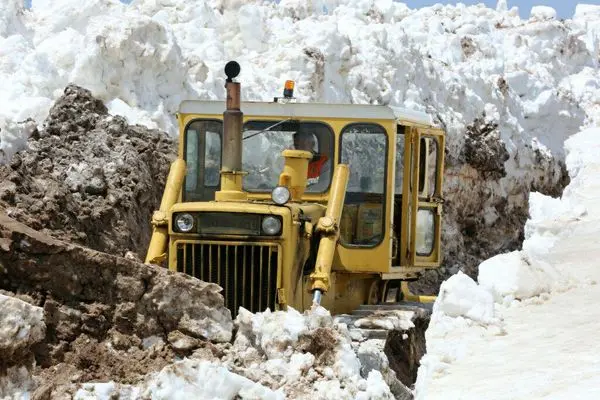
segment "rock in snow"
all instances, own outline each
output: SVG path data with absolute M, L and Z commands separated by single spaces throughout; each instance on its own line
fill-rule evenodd
M 36 386 L 31 377 L 34 361 L 32 348 L 43 340 L 46 332 L 46 326 L 44 322 L 42 308 L 35 306 L 13 297 L 0 294 L 0 398 L 18 398 L 25 395 Z M 0 274 L 2 267 L 0 262 Z

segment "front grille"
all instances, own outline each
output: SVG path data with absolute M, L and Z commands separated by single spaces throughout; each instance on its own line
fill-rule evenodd
M 240 244 L 218 243 L 177 243 L 177 271 L 186 273 L 206 282 L 215 283 L 222 287 L 226 307 L 230 310 L 234 319 L 240 306 L 245 308 L 252 312 L 262 312 L 268 307 L 274 311 L 276 299 L 278 263 L 278 246 L 271 244 Z

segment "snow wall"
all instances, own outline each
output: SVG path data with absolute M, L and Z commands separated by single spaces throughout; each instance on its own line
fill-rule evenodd
M 558 196 L 567 182 L 562 142 L 583 125 L 592 125 L 600 121 L 600 75 L 598 71 L 600 44 L 599 7 L 579 5 L 572 19 L 560 21 L 548 7 L 534 7 L 528 20 L 520 19 L 517 8 L 507 9 L 505 1 L 499 1 L 496 10 L 481 6 L 434 6 L 416 10 L 391 0 L 283 0 L 278 3 L 268 1 L 212 0 L 191 3 L 180 0 L 135 0 L 128 6 L 115 0 L 63 1 L 33 0 L 32 9 L 24 9 L 22 0 L 5 0 L 0 7 L 0 162 L 8 162 L 16 151 L 25 147 L 34 122 L 41 124 L 53 102 L 70 82 L 86 87 L 106 103 L 111 113 L 124 115 L 130 123 L 139 123 L 177 135 L 174 114 L 182 99 L 224 99 L 224 62 L 235 58 L 241 65 L 242 96 L 246 100 L 269 100 L 280 92 L 284 79 L 296 79 L 296 93 L 301 101 L 388 104 L 426 111 L 447 129 L 446 214 L 444 230 L 445 266 L 442 277 L 461 269 L 475 277 L 478 263 L 492 255 L 517 248 L 523 239 L 523 227 L 528 211 L 528 195 L 531 190 Z M 430 290 L 441 277 L 433 275 Z

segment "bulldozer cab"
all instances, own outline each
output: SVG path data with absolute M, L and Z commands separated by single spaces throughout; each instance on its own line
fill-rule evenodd
M 228 95 L 227 106 L 221 101 L 184 101 L 179 108 L 179 156 L 171 169 L 161 207 L 153 217 L 154 230 L 146 262 L 159 263 L 166 259 L 168 267 L 220 285 L 227 305 L 235 317 L 240 306 L 254 312 L 291 306 L 300 310 L 317 301 L 334 313 L 348 312 L 362 304 L 399 301 L 401 282 L 417 279 L 425 269 L 438 267 L 441 263 L 442 185 L 444 157 L 444 131 L 432 125 L 428 114 L 387 106 L 326 104 L 306 104 L 294 102 L 237 102 Z
M 280 104 L 272 103 L 241 103 L 245 113 L 243 131 L 242 169 L 248 174 L 244 177 L 243 188 L 252 200 L 267 200 L 277 184 L 284 165 L 283 150 L 294 149 L 294 136 L 306 132 L 314 137 L 313 158 L 321 158 L 327 165 L 316 178 L 308 179 L 304 200 L 326 204 L 334 164 L 341 163 L 350 165 L 350 175 L 342 214 L 339 264 L 352 265 L 365 271 L 380 270 L 382 266 L 370 266 L 366 259 L 373 258 L 373 249 L 381 247 L 391 256 L 382 256 L 382 264 L 389 264 L 393 274 L 400 267 L 411 268 L 416 273 L 423 267 L 434 267 L 441 262 L 440 243 L 444 138 L 443 131 L 423 124 L 429 118 L 424 114 L 385 106 Z M 179 116 L 182 127 L 180 149 L 184 156 L 187 167 L 182 202 L 213 201 L 220 186 L 219 176 L 223 146 L 222 102 L 199 102 L 183 102 Z M 306 106 L 319 111 L 318 115 L 307 112 L 304 118 L 293 115 Z M 345 108 L 348 118 L 342 119 L 330 116 Z M 360 109 L 364 114 L 362 119 L 352 118 Z M 258 108 L 262 110 L 252 115 L 252 111 Z M 410 274 L 403 268 L 403 275 Z

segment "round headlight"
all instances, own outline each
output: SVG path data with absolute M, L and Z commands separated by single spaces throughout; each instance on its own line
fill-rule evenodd
M 281 205 L 285 204 L 289 201 L 290 197 L 290 192 L 288 188 L 284 186 L 278 186 L 273 189 L 272 194 L 272 199 L 276 204 Z
M 268 216 L 263 219 L 262 224 L 262 231 L 268 235 L 277 235 L 281 230 L 282 225 L 280 219 L 276 218 L 272 216 Z
M 179 231 L 184 232 L 189 232 L 193 229 L 194 225 L 194 219 L 192 215 L 187 213 L 182 213 L 184 214 L 178 214 L 175 218 L 175 223 Z

